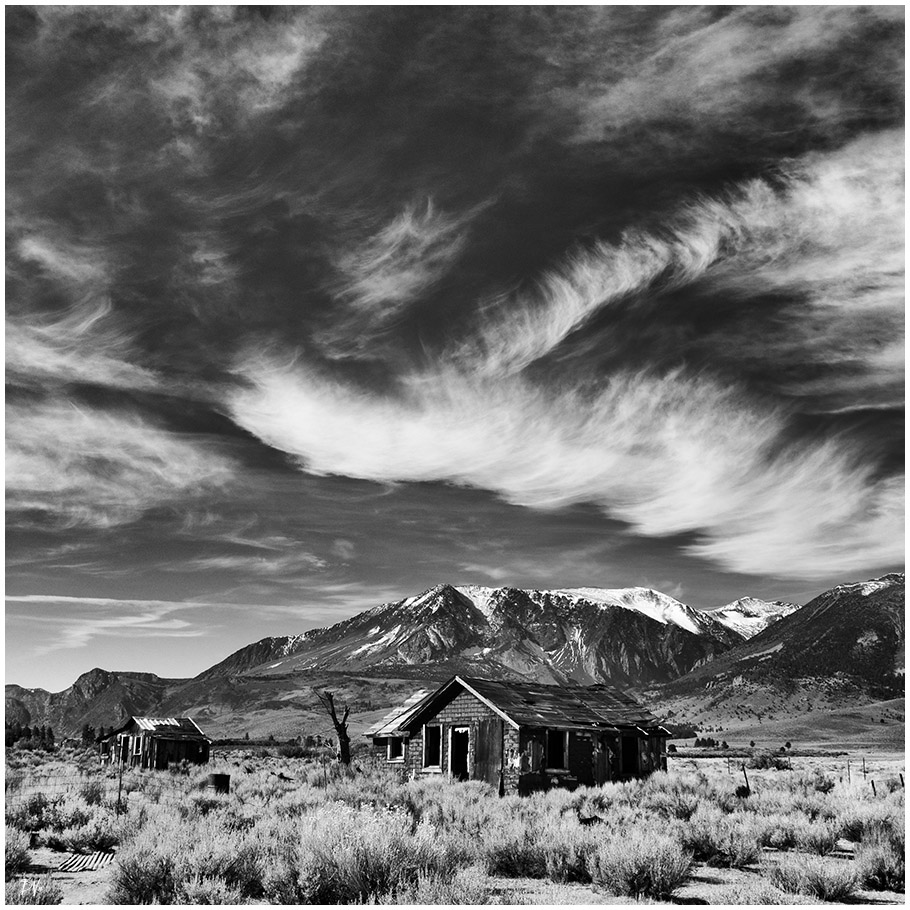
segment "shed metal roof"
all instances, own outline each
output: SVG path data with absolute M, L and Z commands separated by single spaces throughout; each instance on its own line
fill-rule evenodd
M 386 718 L 382 730 L 384 735 L 408 731 L 432 715 L 434 704 L 457 686 L 471 693 L 514 727 L 524 726 L 587 729 L 605 729 L 636 728 L 643 733 L 660 733 L 658 718 L 622 691 L 607 685 L 583 686 L 558 686 L 529 682 L 518 682 L 455 676 L 438 689 L 424 697 L 403 714 Z
M 157 718 L 132 716 L 119 727 L 110 734 L 111 735 L 122 732 L 134 726 L 143 731 L 156 732 L 182 737 L 200 737 L 207 738 L 201 729 L 191 717 L 175 717 Z

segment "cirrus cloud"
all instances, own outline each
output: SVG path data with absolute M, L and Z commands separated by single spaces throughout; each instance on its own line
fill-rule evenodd
M 698 200 L 671 215 L 662 232 L 629 231 L 617 246 L 601 242 L 541 278 L 532 300 L 517 293 L 499 304 L 499 316 L 483 312 L 473 343 L 457 344 L 451 356 L 400 377 L 394 390 L 384 394 L 346 383 L 303 361 L 294 363 L 264 349 L 246 356 L 237 369 L 250 386 L 231 395 L 232 418 L 268 444 L 297 457 L 304 470 L 381 481 L 445 481 L 493 490 L 514 504 L 547 509 L 591 501 L 645 535 L 697 534 L 691 550 L 734 571 L 810 577 L 899 560 L 902 552 L 902 480 L 880 473 L 861 440 L 845 435 L 806 439 L 792 436 L 793 403 L 775 400 L 706 371 L 615 368 L 595 381 L 583 374 L 541 385 L 527 368 L 557 349 L 585 322 L 617 302 L 636 308 L 671 306 L 673 291 L 700 283 L 735 300 L 749 287 L 744 309 L 760 294 L 789 293 L 793 302 L 786 312 L 787 342 L 771 335 L 762 342 L 765 363 L 794 357 L 794 338 L 805 340 L 797 356 L 808 366 L 848 360 L 865 379 L 848 385 L 855 406 L 877 407 L 894 401 L 897 358 L 883 355 L 880 337 L 850 330 L 860 319 L 873 317 L 892 334 L 902 327 L 900 275 L 900 138 L 888 133 L 862 139 L 828 155 L 812 155 L 789 166 L 777 185 L 756 179 L 720 198 Z M 789 380 L 796 395 L 810 395 L 815 380 Z M 813 332 L 820 311 L 826 315 L 827 335 Z M 824 387 L 825 395 L 849 391 L 834 382 Z

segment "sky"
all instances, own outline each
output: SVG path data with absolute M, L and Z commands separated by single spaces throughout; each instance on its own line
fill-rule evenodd
M 748 595 L 803 603 L 830 587 L 904 567 L 903 7 L 40 7 L 7 7 L 6 682 L 59 691 L 92 667 L 191 677 L 252 640 L 319 627 L 443 582 L 527 587 L 650 586 L 700 608 Z

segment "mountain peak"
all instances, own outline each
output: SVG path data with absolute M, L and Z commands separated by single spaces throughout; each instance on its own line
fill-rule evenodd
M 858 591 L 863 596 L 867 596 L 877 591 L 886 589 L 895 585 L 905 586 L 905 574 L 896 572 L 886 574 L 880 577 L 861 582 L 838 585 L 834 590 L 837 591 Z
M 774 623 L 800 609 L 800 605 L 781 601 L 766 601 L 750 596 L 745 596 L 722 607 L 712 610 L 708 614 L 724 625 L 748 639 L 753 637 Z
M 695 635 L 704 635 L 713 623 L 701 613 L 670 596 L 646 587 L 636 586 L 627 588 L 615 589 L 592 588 L 588 587 L 563 589 L 554 593 L 581 598 L 605 606 L 615 606 L 639 612 L 664 625 L 676 625 Z

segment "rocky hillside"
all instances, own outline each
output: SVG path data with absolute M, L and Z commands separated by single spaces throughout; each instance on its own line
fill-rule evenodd
M 611 683 L 627 687 L 670 680 L 711 659 L 743 640 L 741 636 L 710 616 L 651 589 L 576 589 L 547 591 L 440 585 L 414 597 L 379 606 L 326 629 L 315 630 L 295 639 L 268 639 L 244 648 L 203 674 L 206 678 L 243 669 L 249 673 L 268 674 L 318 670 L 377 671 L 386 674 L 426 667 L 483 676 L 527 677 L 547 682 Z
M 759 634 L 706 664 L 658 689 L 649 691 L 649 698 L 694 721 L 734 723 L 778 721 L 816 710 L 836 710 L 903 696 L 905 575 L 891 574 L 866 582 L 840 585 L 820 595 L 799 610 L 776 621 Z
M 126 716 L 153 713 L 161 702 L 174 687 L 179 685 L 185 680 L 164 679 L 150 673 L 108 671 L 96 668 L 81 675 L 71 687 L 61 692 L 51 693 L 41 689 L 28 689 L 15 685 L 6 685 L 5 717 L 9 721 L 18 720 L 22 723 L 36 723 L 50 726 L 60 735 L 76 733 L 86 722 L 95 727 L 102 725 L 110 726 Z

